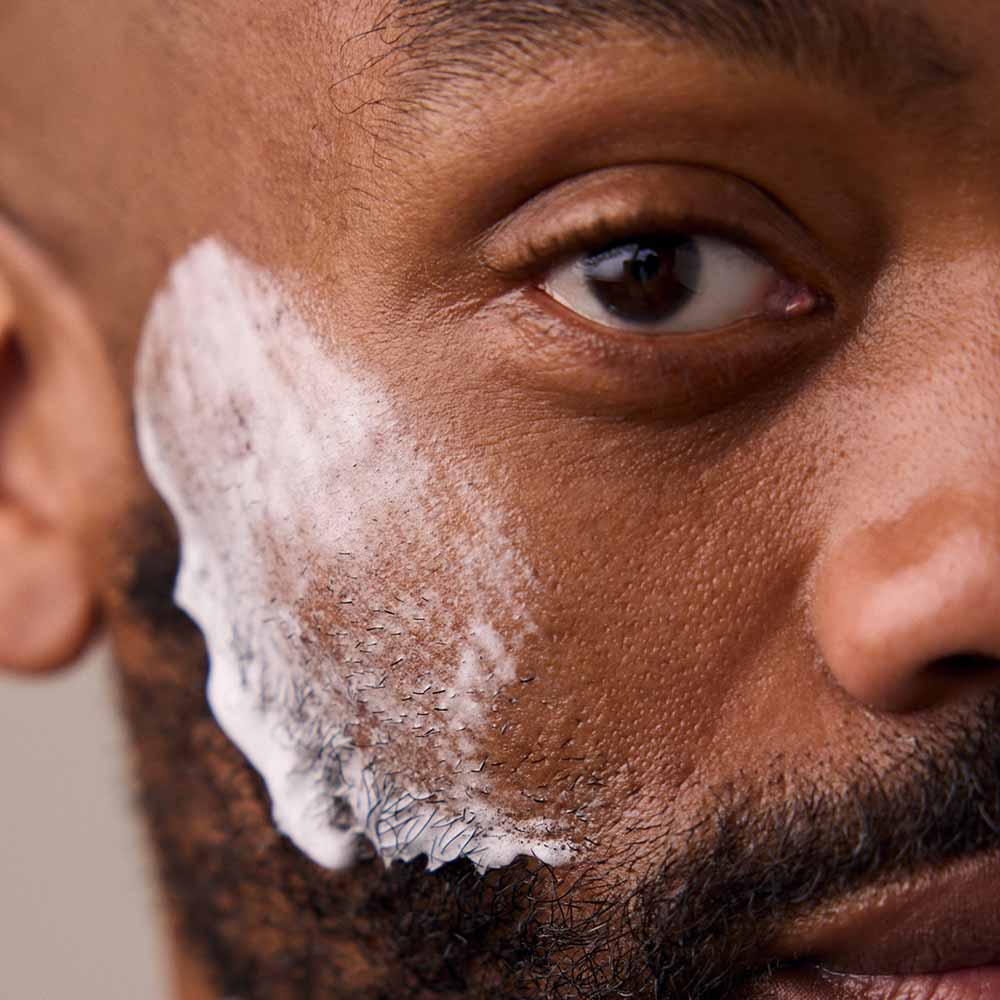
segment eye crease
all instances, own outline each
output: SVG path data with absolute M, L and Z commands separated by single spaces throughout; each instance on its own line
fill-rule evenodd
M 657 335 L 697 333 L 722 329 L 742 320 L 758 317 L 771 321 L 805 316 L 818 306 L 818 296 L 804 284 L 785 277 L 759 255 L 727 239 L 709 235 L 667 232 L 646 234 L 610 243 L 595 252 L 578 253 L 549 271 L 538 285 L 541 290 L 569 311 L 605 327 Z

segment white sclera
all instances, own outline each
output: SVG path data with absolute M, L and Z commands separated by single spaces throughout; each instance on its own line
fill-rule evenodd
M 268 787 L 276 825 L 318 864 L 337 869 L 353 862 L 359 835 L 367 837 L 385 863 L 426 855 L 429 869 L 464 856 L 484 871 L 526 853 L 554 865 L 571 859 L 573 848 L 545 821 L 519 821 L 497 806 L 479 747 L 503 687 L 515 683 L 517 650 L 534 627 L 523 596 L 530 588 L 530 572 L 501 527 L 502 519 L 465 484 L 449 482 L 446 468 L 415 447 L 381 387 L 310 327 L 275 280 L 216 239 L 198 244 L 174 265 L 143 326 L 136 380 L 137 435 L 146 470 L 177 521 L 182 546 L 175 600 L 202 628 L 210 656 L 208 699 L 220 726 L 260 772 Z M 355 617 L 344 624 L 309 611 L 324 584 Z M 446 565 L 447 596 L 419 587 L 422 560 Z M 449 499 L 463 516 L 445 520 Z

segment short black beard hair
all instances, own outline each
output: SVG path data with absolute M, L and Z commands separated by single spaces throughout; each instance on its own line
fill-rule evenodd
M 135 521 L 141 553 L 127 595 L 127 610 L 149 644 L 123 659 L 122 688 L 140 776 L 141 800 L 155 842 L 160 873 L 186 943 L 205 964 L 221 995 L 250 1000 L 317 1000 L 488 996 L 495 1000 L 543 997 L 606 1000 L 618 997 L 725 1000 L 748 994 L 780 966 L 768 943 L 786 920 L 870 883 L 1000 848 L 1000 693 L 908 722 L 887 722 L 876 768 L 861 757 L 849 762 L 771 760 L 766 781 L 756 777 L 705 790 L 703 815 L 693 829 L 677 830 L 669 816 L 640 856 L 667 858 L 636 878 L 623 859 L 556 872 L 527 858 L 481 876 L 464 860 L 429 873 L 420 861 L 386 867 L 370 851 L 348 872 L 329 872 L 313 864 L 274 830 L 264 785 L 212 720 L 204 695 L 207 667 L 201 635 L 171 601 L 177 543 L 164 512 L 147 512 Z M 666 843 L 688 845 L 669 853 Z

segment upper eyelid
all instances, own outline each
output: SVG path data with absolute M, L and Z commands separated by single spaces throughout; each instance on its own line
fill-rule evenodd
M 522 280 L 537 279 L 563 263 L 642 236 L 677 235 L 709 237 L 728 243 L 758 257 L 777 270 L 782 270 L 782 265 L 743 228 L 701 219 L 675 220 L 664 223 L 646 220 L 637 214 L 634 220 L 599 217 L 587 226 L 548 235 L 542 239 L 526 238 L 522 246 L 522 254 L 514 265 L 502 266 L 487 260 L 486 266 L 498 276 Z
M 660 163 L 608 168 L 565 182 L 534 197 L 475 241 L 472 249 L 481 267 L 499 280 L 518 283 L 535 278 L 570 254 L 643 231 L 696 233 L 724 239 L 763 258 L 780 273 L 806 283 L 831 300 L 838 298 L 832 260 L 815 235 L 777 201 L 750 181 L 711 168 Z

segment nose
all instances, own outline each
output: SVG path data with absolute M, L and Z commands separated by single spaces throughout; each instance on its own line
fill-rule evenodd
M 904 712 L 935 706 L 967 694 L 970 690 L 1000 684 L 1000 512 L 995 501 L 950 492 L 919 502 L 897 520 L 867 525 L 833 547 L 819 569 L 814 588 L 813 619 L 815 638 L 835 679 L 849 695 L 879 711 Z

